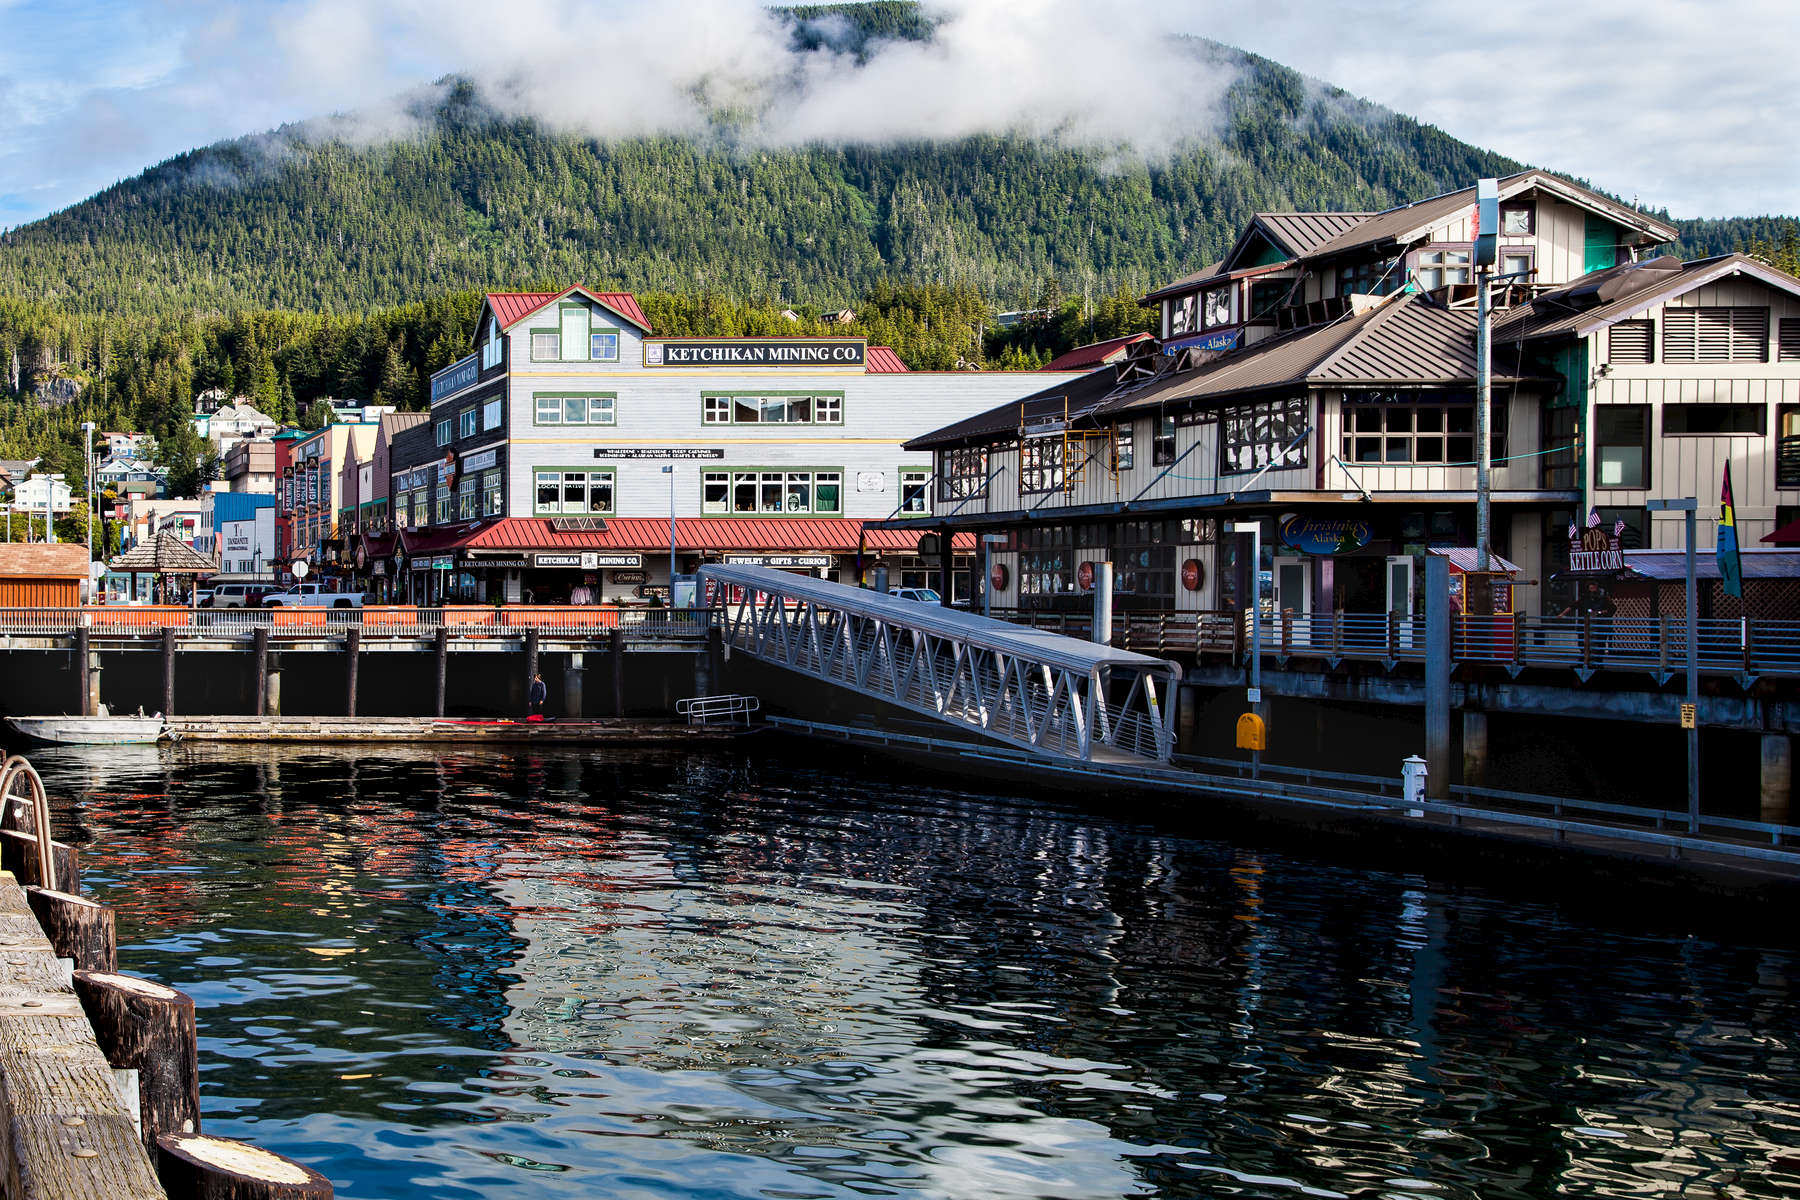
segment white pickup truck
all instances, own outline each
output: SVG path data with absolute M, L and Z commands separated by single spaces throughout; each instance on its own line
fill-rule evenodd
M 331 590 L 321 583 L 302 583 L 287 591 L 272 593 L 263 598 L 262 606 L 266 608 L 287 607 L 357 608 L 363 607 L 365 593 Z

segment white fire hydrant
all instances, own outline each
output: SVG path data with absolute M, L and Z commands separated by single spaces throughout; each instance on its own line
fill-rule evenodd
M 1423 803 L 1425 799 L 1428 765 L 1425 759 L 1418 755 L 1413 755 L 1403 760 L 1401 776 L 1404 803 L 1410 806 Z M 1408 816 L 1419 817 L 1424 816 L 1423 809 L 1409 809 Z

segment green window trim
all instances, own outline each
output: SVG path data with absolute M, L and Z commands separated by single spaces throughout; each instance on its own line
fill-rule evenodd
M 617 363 L 621 360 L 623 339 L 621 329 L 616 327 L 596 327 L 590 324 L 589 338 L 590 362 Z M 613 351 L 612 355 L 604 358 L 592 355 L 593 340 L 597 337 L 609 334 L 614 338 Z
M 616 516 L 618 482 L 616 469 L 611 467 L 595 467 L 592 463 L 580 464 L 541 464 L 530 467 L 530 498 L 532 516 L 549 517 L 573 515 L 596 516 Z M 585 508 L 579 513 L 565 513 L 561 507 L 566 501 L 561 493 L 565 482 L 562 477 L 569 474 L 583 474 L 590 478 L 583 488 L 591 488 L 593 476 L 605 477 L 611 491 L 611 503 L 604 509 Z M 559 496 L 555 509 L 543 507 L 539 501 L 540 474 L 556 473 Z
M 560 328 L 533 327 L 527 330 L 526 336 L 530 350 L 530 361 L 534 363 L 557 363 L 563 361 L 560 356 Z M 557 356 L 548 358 L 540 357 L 537 352 L 536 339 L 537 335 L 550 335 L 558 338 L 558 347 Z
M 531 422 L 534 427 L 553 428 L 572 426 L 580 428 L 613 427 L 617 425 L 618 398 L 616 392 L 586 390 L 580 391 L 532 392 Z M 589 401 L 589 420 L 575 422 L 566 420 L 566 400 L 585 399 Z M 555 400 L 564 403 L 564 411 L 557 421 L 541 420 L 540 405 L 541 400 Z M 610 419 L 602 421 L 592 421 L 592 400 L 610 400 Z
M 800 390 L 774 390 L 758 388 L 712 389 L 701 391 L 701 424 L 706 425 L 742 425 L 747 426 L 778 425 L 823 426 L 837 428 L 844 426 L 845 392 L 838 390 L 804 389 Z M 812 415 L 804 421 L 783 421 L 740 420 L 735 401 L 740 398 L 772 399 L 800 397 L 834 401 L 835 419 L 817 420 L 818 404 L 812 407 Z M 715 419 L 709 412 L 709 401 L 724 400 L 723 413 Z

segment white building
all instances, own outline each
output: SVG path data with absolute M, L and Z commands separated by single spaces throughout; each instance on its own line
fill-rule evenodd
M 72 510 L 72 491 L 61 475 L 36 474 L 16 485 L 10 507 L 16 512 L 43 514 L 47 509 L 55 515 L 65 515 Z

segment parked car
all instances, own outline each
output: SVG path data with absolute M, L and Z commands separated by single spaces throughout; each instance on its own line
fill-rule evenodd
M 936 605 L 941 604 L 941 595 L 935 589 L 911 587 L 895 587 L 889 589 L 889 594 L 898 598 Z
M 237 608 L 260 607 L 268 596 L 277 591 L 271 584 L 226 583 L 210 589 L 210 595 L 200 601 L 201 605 L 216 608 Z
M 323 583 L 303 583 L 287 591 L 271 593 L 263 598 L 262 606 L 267 608 L 288 607 L 359 608 L 363 606 L 365 593 L 333 590 Z

